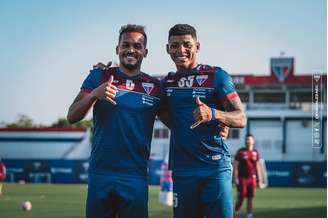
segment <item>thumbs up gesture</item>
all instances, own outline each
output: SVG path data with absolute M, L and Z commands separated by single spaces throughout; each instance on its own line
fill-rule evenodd
M 199 125 L 199 124 L 207 122 L 211 120 L 212 120 L 213 116 L 212 113 L 212 109 L 206 105 L 206 104 L 201 101 L 199 97 L 196 97 L 196 103 L 197 107 L 196 108 L 193 112 L 194 119 L 197 121 L 189 128 L 193 129 Z
M 113 75 L 111 75 L 108 81 L 105 82 L 98 87 L 92 91 L 92 94 L 95 98 L 100 99 L 106 100 L 115 105 L 117 104 L 114 99 L 116 95 L 117 89 L 117 87 L 116 86 L 112 84 L 114 79 Z

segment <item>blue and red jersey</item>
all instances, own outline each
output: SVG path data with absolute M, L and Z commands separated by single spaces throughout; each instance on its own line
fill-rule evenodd
M 235 156 L 235 160 L 239 162 L 238 167 L 238 176 L 248 178 L 257 176 L 256 175 L 256 164 L 259 159 L 260 159 L 258 151 L 256 149 L 250 150 L 249 150 L 246 148 L 242 148 L 238 150 Z
M 93 108 L 93 118 L 94 126 L 92 142 L 92 148 L 90 160 L 90 173 L 112 173 L 143 177 L 147 176 L 147 161 L 149 157 L 154 121 L 159 109 L 161 95 L 160 90 L 160 84 L 159 80 L 143 73 L 130 77 L 125 74 L 117 67 L 105 71 L 98 69 L 92 70 L 83 83 L 81 91 L 89 93 L 103 83 L 109 80 L 111 74 L 114 78 L 113 83 L 118 89 L 115 99 L 117 105 L 115 106 L 105 100 L 97 100 Z
M 226 144 L 219 134 L 218 127 L 218 121 L 214 120 L 200 125 L 193 129 L 189 128 L 195 121 L 193 115 L 193 111 L 197 107 L 195 98 L 199 96 L 201 101 L 208 105 L 209 107 L 223 110 L 222 102 L 227 99 L 232 99 L 238 96 L 230 75 L 219 67 L 214 67 L 200 64 L 189 72 L 183 73 L 179 72 L 175 73 L 170 73 L 162 80 L 162 85 L 166 93 L 166 97 L 165 101 L 168 107 L 171 123 L 170 158 L 170 166 L 174 176 L 193 176 L 212 175 L 226 167 L 230 167 L 230 154 Z

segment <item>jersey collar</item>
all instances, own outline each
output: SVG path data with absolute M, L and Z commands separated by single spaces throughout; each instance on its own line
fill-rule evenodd
M 128 76 L 128 75 L 121 71 L 119 67 L 118 68 L 117 66 L 116 71 L 121 77 L 128 79 L 137 79 L 141 77 L 142 73 L 141 71 L 136 75 L 132 76 Z
M 185 75 L 198 73 L 199 69 L 201 68 L 202 64 L 198 64 L 197 66 L 186 72 L 180 72 L 176 71 L 176 74 L 179 75 Z

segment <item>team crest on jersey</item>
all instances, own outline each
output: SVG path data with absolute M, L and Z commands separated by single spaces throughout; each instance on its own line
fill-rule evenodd
M 131 90 L 133 90 L 135 86 L 135 85 L 132 80 L 128 79 L 126 81 L 126 89 Z
M 208 79 L 208 75 L 198 75 L 197 77 L 196 75 L 196 80 L 199 86 L 200 86 Z
M 142 85 L 145 91 L 148 95 L 150 94 L 154 87 L 154 84 L 152 83 L 142 83 Z

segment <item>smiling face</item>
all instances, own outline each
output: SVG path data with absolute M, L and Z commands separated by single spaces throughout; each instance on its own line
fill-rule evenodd
M 140 70 L 141 65 L 143 58 L 147 56 L 147 51 L 145 43 L 145 39 L 142 33 L 136 32 L 127 32 L 122 34 L 120 38 L 118 46 L 116 48 L 116 52 L 119 56 L 120 64 L 120 66 L 123 70 L 124 71 L 128 73 L 134 73 Z
M 167 45 L 167 53 L 170 55 L 176 66 L 178 71 L 185 72 L 183 71 L 188 71 L 193 68 L 197 66 L 197 54 L 199 50 L 200 46 L 199 42 L 197 42 L 195 38 L 192 37 L 192 35 L 187 34 L 185 35 L 176 35 L 170 36 L 169 41 Z

